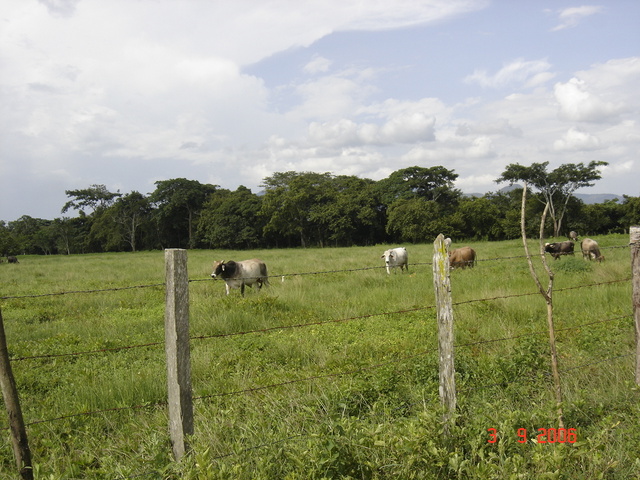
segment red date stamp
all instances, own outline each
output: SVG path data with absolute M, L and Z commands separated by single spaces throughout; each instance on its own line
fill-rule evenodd
M 575 443 L 578 439 L 577 430 L 574 428 L 538 428 L 532 441 L 539 444 L 550 443 Z M 528 439 L 528 434 L 527 429 L 523 428 L 517 429 L 518 443 L 527 443 Z M 494 428 L 488 428 L 487 430 L 489 437 L 487 441 L 489 443 L 496 443 L 498 440 L 498 431 Z

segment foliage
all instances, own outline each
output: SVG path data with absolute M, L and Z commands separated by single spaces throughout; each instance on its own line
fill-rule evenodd
M 122 195 L 118 193 L 109 192 L 105 185 L 95 184 L 86 189 L 72 190 L 65 191 L 66 196 L 76 198 L 67 202 L 62 208 L 61 213 L 65 213 L 71 209 L 83 211 L 86 207 L 91 208 L 94 213 L 105 209 L 112 205 L 115 199 Z
M 62 209 L 79 208 L 78 217 L 49 220 L 25 216 L 7 224 L 0 221 L 0 254 L 63 254 L 150 250 L 172 247 L 187 248 L 235 248 L 240 249 L 290 247 L 360 246 L 401 242 L 416 243 L 429 241 L 441 232 L 454 239 L 493 240 L 520 238 L 520 192 L 516 189 L 507 189 L 477 197 L 463 196 L 453 183 L 458 175 L 443 166 L 425 167 L 415 166 L 394 171 L 386 178 L 376 181 L 353 176 L 311 172 L 278 172 L 263 179 L 264 192 L 254 193 L 243 185 L 232 191 L 182 178 L 158 181 L 154 192 L 143 194 L 135 191 L 125 194 L 109 192 L 104 185 L 93 185 L 87 189 L 66 191 L 72 199 Z M 538 236 L 540 218 L 547 200 L 552 200 L 552 215 L 548 215 L 546 228 L 554 231 L 556 237 L 574 230 L 584 236 L 626 231 L 632 223 L 640 223 L 640 209 L 637 197 L 625 197 L 623 202 L 611 201 L 588 206 L 571 194 L 576 187 L 589 185 L 600 176 L 597 169 L 603 163 L 591 162 L 588 166 L 567 164 L 547 173 L 547 163 L 529 166 L 510 165 L 498 181 L 526 180 L 529 187 L 540 190 L 529 195 L 540 202 L 528 202 L 526 209 L 528 236 Z
M 380 181 L 380 189 L 383 200 L 386 204 L 390 204 L 399 199 L 408 199 L 416 197 L 437 202 L 443 205 L 453 203 L 460 195 L 460 191 L 453 188 L 453 183 L 458 176 L 454 171 L 438 166 L 428 168 L 415 166 L 395 171 L 386 179 Z
M 217 186 L 201 183 L 197 181 L 182 178 L 154 182 L 157 188 L 150 196 L 150 200 L 155 206 L 154 215 L 160 244 L 165 248 L 171 247 L 182 248 L 194 248 L 196 244 L 195 231 L 200 213 L 209 195 L 216 191 Z
M 252 194 L 248 188 L 240 186 L 234 193 L 220 188 L 212 193 L 203 207 L 198 224 L 198 236 L 204 244 L 211 248 L 236 249 L 247 249 L 262 246 L 262 230 L 263 226 L 259 214 L 262 201 L 261 197 Z
M 592 161 L 586 166 L 582 163 L 576 164 L 568 163 L 560 166 L 550 172 L 546 172 L 549 162 L 534 163 L 527 167 L 517 164 L 509 164 L 496 182 L 508 182 L 512 185 L 518 181 L 522 181 L 526 184 L 538 189 L 545 204 L 549 205 L 549 214 L 553 222 L 553 236 L 559 236 L 561 231 L 562 223 L 567 208 L 567 204 L 573 194 L 578 188 L 592 186 L 594 181 L 600 179 L 599 167 L 606 166 L 608 162 L 598 161 Z

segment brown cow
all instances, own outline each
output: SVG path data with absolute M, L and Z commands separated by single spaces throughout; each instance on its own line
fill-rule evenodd
M 472 268 L 474 266 L 476 259 L 476 253 L 474 249 L 470 247 L 467 246 L 455 249 L 449 252 L 449 264 L 452 269 L 457 267 L 464 268 L 468 267 Z
M 569 236 L 570 240 L 574 241 L 574 242 L 578 240 L 578 236 L 577 232 L 573 231 L 572 230 L 569 234 Z
M 545 252 L 550 253 L 552 257 L 556 260 L 561 256 L 566 255 L 574 255 L 574 241 L 562 241 L 564 242 L 545 243 Z
M 604 260 L 604 256 L 600 252 L 598 243 L 596 241 L 589 238 L 584 238 L 581 243 L 581 247 L 583 258 L 600 262 Z

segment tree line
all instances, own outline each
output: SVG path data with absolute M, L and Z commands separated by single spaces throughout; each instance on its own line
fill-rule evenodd
M 442 166 L 403 168 L 378 181 L 352 176 L 310 172 L 279 172 L 263 179 L 262 192 L 256 193 L 241 185 L 234 191 L 182 178 L 158 181 L 150 194 L 110 192 L 105 185 L 92 185 L 85 189 L 65 191 L 69 201 L 60 209 L 63 215 L 73 211 L 77 214 L 48 220 L 25 216 L 7 223 L 0 221 L 0 250 L 4 255 L 27 254 L 67 254 L 148 250 L 170 248 L 201 248 L 234 249 L 343 246 L 430 242 L 440 233 L 455 239 L 500 240 L 519 238 L 522 182 L 531 198 L 526 207 L 528 234 L 537 237 L 542 211 L 549 202 L 548 235 L 564 236 L 571 230 L 590 235 L 627 231 L 630 225 L 640 223 L 640 197 L 624 196 L 623 202 L 609 201 L 598 204 L 585 204 L 573 195 L 576 189 L 593 185 L 600 177 L 599 168 L 607 163 L 594 161 L 587 164 L 566 164 L 548 172 L 548 162 L 524 166 L 512 163 L 495 182 L 512 185 L 480 196 L 467 196 L 453 186 L 458 174 Z

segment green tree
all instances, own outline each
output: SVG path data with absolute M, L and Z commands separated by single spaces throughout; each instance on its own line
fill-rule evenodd
M 619 204 L 617 200 L 606 200 L 605 202 L 596 204 L 583 205 L 582 216 L 584 220 L 582 224 L 577 231 L 584 236 L 597 234 L 620 233 L 625 231 L 621 224 L 621 220 L 623 217 L 623 206 Z
M 155 214 L 157 233 L 161 244 L 166 246 L 194 248 L 196 244 L 195 230 L 197 226 L 199 215 L 210 194 L 216 191 L 217 186 L 201 183 L 197 181 L 182 178 L 154 182 L 157 188 L 149 197 L 156 209 Z
M 148 198 L 137 191 L 133 191 L 117 200 L 112 207 L 114 220 L 119 225 L 122 238 L 129 246 L 132 252 L 136 251 L 139 244 L 139 239 L 144 228 L 149 226 L 152 211 L 151 204 Z
M 4 221 L 0 221 L 0 256 L 5 256 L 15 254 L 19 252 L 20 248 L 19 243 L 14 234 L 12 230 Z
M 623 195 L 623 201 L 621 210 L 622 212 L 622 216 L 619 220 L 620 226 L 626 231 L 628 231 L 629 227 L 635 225 L 640 225 L 640 197 L 634 197 Z
M 496 240 L 503 237 L 502 227 L 500 224 L 501 216 L 501 212 L 498 206 L 486 197 L 468 197 L 460 200 L 457 208 L 456 215 L 460 219 L 459 227 L 464 237 L 468 238 L 490 240 Z
M 74 209 L 82 211 L 86 208 L 91 208 L 93 212 L 103 210 L 112 205 L 116 198 L 121 196 L 120 192 L 114 193 L 108 191 L 105 185 L 95 184 L 86 189 L 72 190 L 66 190 L 65 192 L 68 197 L 73 197 L 74 199 L 67 202 L 62 208 L 61 213 L 66 213 L 69 209 Z
M 355 244 L 361 245 L 376 243 L 384 237 L 384 218 L 381 213 L 377 186 L 373 180 L 359 178 L 355 176 L 338 176 L 333 178 L 329 185 L 331 201 L 326 203 L 321 211 L 316 212 L 317 218 L 321 219 L 323 224 L 327 226 L 329 235 L 328 239 L 336 245 L 349 246 Z
M 56 249 L 57 253 L 63 253 L 68 255 L 75 252 L 81 252 L 84 240 L 86 234 L 84 230 L 84 220 L 81 215 L 80 217 L 72 218 L 63 217 L 54 219 L 52 226 L 51 226 L 55 233 Z
M 553 224 L 553 236 L 560 236 L 563 218 L 566 212 L 568 201 L 578 188 L 593 186 L 593 182 L 601 178 L 599 167 L 608 165 L 608 162 L 596 161 L 591 161 L 587 166 L 582 163 L 576 164 L 565 164 L 547 173 L 548 162 L 534 163 L 528 167 L 517 164 L 509 164 L 496 182 L 508 182 L 512 185 L 517 182 L 521 181 L 539 190 L 541 202 L 549 205 L 549 216 Z
M 386 205 L 390 205 L 396 200 L 416 197 L 437 202 L 443 205 L 455 203 L 461 193 L 453 185 L 458 176 L 454 171 L 441 166 L 425 167 L 414 166 L 395 171 L 389 177 L 378 182 L 381 193 L 381 199 Z
M 204 206 L 198 223 L 198 236 L 209 246 L 213 248 L 225 248 L 229 249 L 254 248 L 262 245 L 262 220 L 259 216 L 262 201 L 260 197 L 252 193 L 250 189 L 240 185 L 237 190 L 233 192 L 224 189 L 220 189 L 210 195 L 209 199 Z
M 278 173 L 264 179 L 262 186 L 265 190 L 261 211 L 261 215 L 265 220 L 264 233 L 268 236 L 282 239 L 305 247 L 313 243 L 323 245 L 328 233 L 326 222 L 327 218 L 321 212 L 331 200 L 330 184 L 333 178 L 330 173 L 299 172 L 290 172 Z
M 449 225 L 444 219 L 442 206 L 432 200 L 428 200 L 421 198 L 398 199 L 389 207 L 388 214 L 387 232 L 396 238 L 398 241 L 415 243 L 431 241 L 436 238 L 438 234 L 449 229 Z
M 9 222 L 8 226 L 15 243 L 14 243 L 21 253 L 39 254 L 42 253 L 51 253 L 53 246 L 51 235 L 47 228 L 53 223 L 49 220 L 35 218 L 25 215 L 14 221 Z

